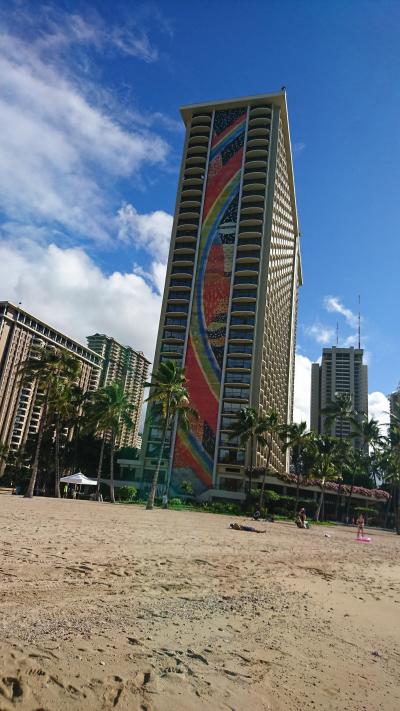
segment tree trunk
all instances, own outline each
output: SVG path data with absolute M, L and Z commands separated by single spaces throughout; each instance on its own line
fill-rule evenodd
M 101 444 L 100 453 L 97 474 L 96 496 L 97 500 L 99 500 L 100 490 L 100 483 L 102 468 L 103 458 L 104 454 L 105 440 L 106 434 L 104 430 Z
M 78 457 L 78 446 L 80 434 L 81 417 L 79 417 L 76 424 L 76 428 L 74 432 L 73 454 L 72 463 L 72 473 L 76 472 Z
M 261 490 L 259 504 L 260 512 L 262 508 L 264 501 L 264 497 L 265 483 L 266 475 L 269 470 L 270 461 L 272 449 L 272 436 L 269 444 L 267 460 L 266 466 L 264 470 Z
M 335 520 L 339 522 L 339 509 L 341 502 L 341 493 L 342 481 L 340 478 L 337 493 L 337 498 L 335 508 Z
M 253 464 L 253 456 L 254 442 L 254 438 L 252 435 L 250 438 L 250 456 L 249 477 L 249 481 L 248 498 L 250 499 L 252 487 Z
M 353 478 L 348 499 L 346 516 L 348 520 L 350 517 L 350 510 L 352 498 L 352 496 L 354 488 L 354 476 Z
M 165 491 L 165 495 L 169 498 L 170 487 L 172 475 L 172 463 L 170 459 L 171 458 L 169 458 L 166 476 L 166 483 L 164 491 Z M 173 424 L 171 421 L 171 437 L 172 435 L 172 430 Z M 178 427 L 178 422 L 176 426 Z M 171 454 L 171 450 L 170 448 L 170 452 Z
M 56 417 L 55 434 L 55 483 L 54 481 L 55 488 L 54 492 L 56 498 L 60 498 L 60 462 L 59 458 L 60 446 L 60 425 L 59 416 L 57 413 Z
M 47 390 L 46 394 L 45 399 L 43 406 L 42 416 L 40 420 L 37 443 L 35 453 L 35 455 L 32 467 L 31 477 L 29 483 L 28 488 L 25 494 L 25 498 L 32 498 L 34 494 L 38 470 L 39 460 L 42 441 L 47 417 L 48 403 L 48 398 L 49 394 Z
M 396 518 L 396 534 L 400 536 L 400 484 L 398 484 L 397 491 L 397 499 Z
M 114 480 L 114 458 L 115 440 L 115 436 L 114 432 L 111 433 L 110 454 L 110 497 L 111 503 L 115 503 Z
M 300 473 L 298 472 L 296 472 L 296 492 L 295 507 L 294 516 L 296 517 L 299 505 L 299 499 L 300 479 Z
M 323 478 L 322 481 L 322 485 L 320 499 L 315 516 L 315 520 L 318 521 L 320 516 L 322 505 L 324 501 L 325 485 L 325 478 Z
M 337 498 L 335 508 L 335 520 L 338 521 L 339 519 L 339 509 L 341 502 L 341 484 L 343 477 L 343 451 L 342 447 L 343 443 L 343 417 L 340 420 L 340 442 L 341 446 L 340 451 L 340 478 L 339 485 L 337 493 Z
M 160 452 L 158 460 L 157 465 L 153 478 L 151 488 L 150 490 L 146 507 L 147 510 L 152 510 L 154 507 L 154 503 L 158 481 L 158 479 L 162 461 L 168 427 L 170 412 L 170 399 L 168 399 L 167 404 L 166 413 L 162 435 L 161 445 Z
M 393 485 L 391 485 L 390 488 L 389 497 L 387 501 L 385 509 L 384 528 L 388 528 L 388 519 L 390 512 L 391 500 L 393 496 Z
M 298 453 L 298 457 L 296 465 L 296 492 L 295 509 L 294 514 L 296 517 L 299 505 L 299 497 L 300 481 L 301 473 L 299 470 L 299 463 L 301 460 L 301 456 L 302 452 L 301 448 L 299 448 Z

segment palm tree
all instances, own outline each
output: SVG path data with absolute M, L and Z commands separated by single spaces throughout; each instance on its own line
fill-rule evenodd
M 349 519 L 351 506 L 352 497 L 354 489 L 356 476 L 363 473 L 365 469 L 366 465 L 365 459 L 366 459 L 364 452 L 361 450 L 355 450 L 353 449 L 345 464 L 345 468 L 351 473 L 351 481 L 349 495 L 347 501 L 346 512 L 346 516 L 347 520 Z
M 357 414 L 353 407 L 351 395 L 347 392 L 336 392 L 334 399 L 322 410 L 322 414 L 325 415 L 325 423 L 329 428 L 334 424 L 339 423 L 339 437 L 340 443 L 339 454 L 340 468 L 338 480 L 339 480 L 339 488 L 337 498 L 336 511 L 335 518 L 338 519 L 341 485 L 343 478 L 343 467 L 345 451 L 345 447 L 343 447 L 343 424 L 347 421 L 352 425 L 357 424 Z
M 188 392 L 186 388 L 186 378 L 184 369 L 177 365 L 174 360 L 169 360 L 160 363 L 157 371 L 152 374 L 152 382 L 144 384 L 150 388 L 150 393 L 147 399 L 148 402 L 154 404 L 160 412 L 160 417 L 162 421 L 162 430 L 160 444 L 160 450 L 156 469 L 153 478 L 146 507 L 147 511 L 153 509 L 158 480 L 166 442 L 168 431 L 171 427 L 179 408 L 183 408 L 189 405 Z
M 60 498 L 60 438 L 62 427 L 71 421 L 75 414 L 77 403 L 79 404 L 80 397 L 82 392 L 80 387 L 75 382 L 79 374 L 81 366 L 78 360 L 68 356 L 69 361 L 65 357 L 63 377 L 55 383 L 49 397 L 49 411 L 54 419 L 55 447 L 55 496 Z
M 249 447 L 249 459 L 250 465 L 248 469 L 249 473 L 249 493 L 251 492 L 252 484 L 254 449 L 254 445 L 256 442 L 264 448 L 267 443 L 263 433 L 266 428 L 263 420 L 254 408 L 246 407 L 238 412 L 232 426 L 232 432 L 229 439 L 239 438 L 240 445 L 244 448 Z
M 290 449 L 292 453 L 292 460 L 294 467 L 296 478 L 296 497 L 295 510 L 297 513 L 298 507 L 300 482 L 302 474 L 303 474 L 302 469 L 303 464 L 302 457 L 303 452 L 309 447 L 313 439 L 314 433 L 307 430 L 307 423 L 303 421 L 304 422 L 296 423 L 281 426 L 280 435 L 283 441 L 285 450 Z
M 343 475 L 345 467 L 352 461 L 352 456 L 354 449 L 350 441 L 343 439 L 336 439 L 337 455 L 337 460 L 339 467 L 337 482 L 338 486 L 336 500 L 334 517 L 336 521 L 341 520 L 342 494 L 342 487 L 344 482 Z
M 0 442 L 0 465 L 4 460 L 4 462 L 7 461 L 8 454 L 9 450 L 7 445 Z
M 341 441 L 343 438 L 343 426 L 345 421 L 348 421 L 353 424 L 355 420 L 356 413 L 353 407 L 351 395 L 346 392 L 335 392 L 335 399 L 328 404 L 321 412 L 325 417 L 325 422 L 328 427 L 330 427 L 335 423 L 339 423 L 339 437 Z
M 327 435 L 324 435 L 315 437 L 313 445 L 314 453 L 314 458 L 313 471 L 318 475 L 321 480 L 321 494 L 315 517 L 318 522 L 320 513 L 324 503 L 325 489 L 327 481 L 331 481 L 337 479 L 337 467 L 338 459 L 337 442 L 335 438 Z
M 389 429 L 387 459 L 386 466 L 386 471 L 384 481 L 391 484 L 393 488 L 393 497 L 397 498 L 394 508 L 395 514 L 396 533 L 400 536 L 400 425 L 392 421 Z
M 124 391 L 123 387 L 119 383 L 115 382 L 108 385 L 95 392 L 91 403 L 88 408 L 88 423 L 97 431 L 102 433 L 102 438 L 99 462 L 97 476 L 97 497 L 99 494 L 100 482 L 104 451 L 105 440 L 110 437 L 110 498 L 112 503 L 115 503 L 114 480 L 114 464 L 115 442 L 122 426 L 129 428 L 133 426 L 131 415 L 133 407 Z
M 361 448 L 369 452 L 371 448 L 375 455 L 377 451 L 381 446 L 382 447 L 385 441 L 385 437 L 381 433 L 379 423 L 376 419 L 372 418 L 368 420 L 364 415 L 360 422 L 354 421 L 352 422 L 354 429 L 350 436 L 359 438 L 361 442 Z M 374 472 L 375 487 L 377 486 L 376 473 Z
M 31 471 L 31 476 L 25 497 L 31 498 L 34 493 L 38 469 L 41 447 L 45 428 L 48 420 L 50 400 L 58 384 L 69 379 L 72 372 L 76 372 L 75 367 L 76 359 L 71 356 L 63 349 L 50 349 L 43 346 L 35 346 L 31 350 L 27 360 L 22 363 L 19 373 L 21 387 L 31 387 L 33 383 L 36 400 L 41 404 L 41 409 L 35 453 Z
M 263 475 L 259 504 L 260 510 L 263 508 L 264 498 L 265 482 L 266 476 L 269 471 L 271 457 L 272 453 L 273 439 L 274 435 L 279 434 L 282 426 L 280 422 L 278 413 L 274 410 L 271 410 L 269 414 L 264 417 L 260 418 L 260 422 L 259 426 L 263 428 L 263 436 L 267 450 L 267 460 Z

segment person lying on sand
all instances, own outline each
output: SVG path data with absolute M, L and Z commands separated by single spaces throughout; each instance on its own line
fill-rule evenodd
M 236 530 L 246 531 L 249 532 L 262 533 L 266 532 L 266 529 L 260 530 L 255 528 L 251 526 L 242 525 L 235 522 L 230 524 L 230 528 Z

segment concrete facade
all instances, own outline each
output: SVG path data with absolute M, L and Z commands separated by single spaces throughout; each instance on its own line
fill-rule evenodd
M 144 396 L 144 383 L 147 379 L 150 363 L 141 352 L 136 351 L 130 347 L 123 346 L 111 337 L 101 334 L 96 334 L 87 337 L 88 347 L 102 357 L 102 367 L 100 371 L 93 372 L 91 383 L 91 389 L 96 390 L 116 381 L 121 384 L 133 408 L 131 416 L 134 425 L 130 429 L 123 425 L 119 436 L 116 442 L 118 448 L 127 446 L 141 448 L 141 438 L 139 434 L 139 428 Z
M 311 374 L 311 401 L 310 405 L 311 413 L 311 429 L 316 432 L 339 436 L 341 427 L 339 419 L 328 429 L 322 412 L 330 402 L 335 399 L 335 394 L 345 392 L 351 395 L 353 407 L 358 413 L 364 413 L 368 418 L 368 370 L 367 365 L 363 364 L 363 349 L 331 347 L 323 349 L 321 365 L 313 363 Z M 351 423 L 345 420 L 342 424 L 343 436 L 349 436 L 351 429 Z M 359 447 L 359 442 L 354 440 L 355 447 Z
M 398 414 L 398 411 L 400 407 L 400 385 L 396 390 L 389 394 L 388 399 L 389 399 L 390 407 L 390 422 L 394 424 L 393 414 Z
M 187 437 L 174 429 L 164 463 L 163 474 L 169 464 L 172 472 L 171 492 L 179 493 L 181 480 L 190 480 L 197 495 L 207 492 L 243 495 L 245 473 L 250 457 L 230 435 L 236 412 L 249 405 L 264 415 L 276 408 L 283 423 L 292 421 L 298 286 L 302 283 L 299 234 L 287 109 L 285 92 L 184 107 L 181 111 L 186 131 L 162 308 L 154 364 L 155 371 L 161 361 L 173 359 L 185 368 L 191 404 L 200 415 Z M 145 427 L 140 477 L 145 485 L 151 481 L 159 452 L 160 428 L 148 419 Z M 271 465 L 277 472 L 287 469 L 287 459 L 278 440 L 273 443 Z M 266 462 L 264 449 L 255 446 L 254 466 L 262 467 Z
M 101 356 L 28 313 L 23 309 L 8 302 L 0 302 L 0 442 L 15 450 L 24 445 L 28 435 L 37 433 L 41 411 L 41 406 L 37 404 L 33 384 L 22 388 L 19 383 L 18 372 L 21 365 L 28 357 L 32 346 L 46 346 L 54 348 L 63 348 L 80 361 L 81 369 L 79 384 L 83 391 L 90 389 L 93 379 L 100 373 L 102 360 Z

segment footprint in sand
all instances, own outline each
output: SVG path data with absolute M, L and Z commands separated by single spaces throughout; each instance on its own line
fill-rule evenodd
M 7 676 L 9 677 L 2 677 L 0 680 L 0 694 L 8 700 L 13 702 L 17 699 L 23 696 L 24 692 L 22 685 L 20 681 L 17 677 Z

